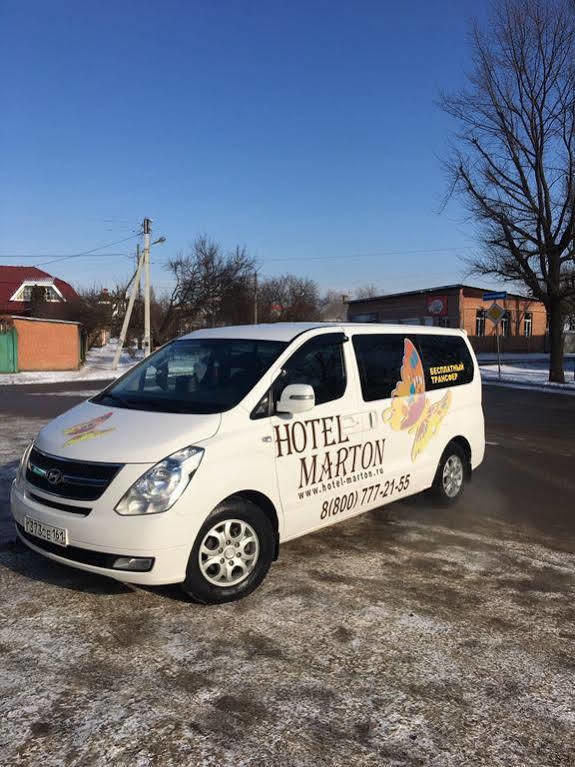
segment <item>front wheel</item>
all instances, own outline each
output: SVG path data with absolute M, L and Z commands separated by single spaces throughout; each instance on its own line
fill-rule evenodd
M 209 604 L 231 602 L 245 597 L 259 586 L 266 576 L 274 556 L 275 537 L 271 522 L 259 507 L 244 498 L 232 497 L 218 506 L 206 520 L 198 534 L 189 559 L 186 578 L 181 587 L 194 601 Z
M 456 444 L 450 444 L 445 450 L 439 463 L 432 488 L 432 492 L 436 500 L 443 505 L 450 505 L 456 502 L 463 493 L 465 484 L 466 468 L 466 457 L 463 450 Z

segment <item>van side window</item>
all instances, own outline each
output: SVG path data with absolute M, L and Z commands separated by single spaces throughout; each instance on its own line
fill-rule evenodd
M 360 334 L 353 336 L 353 343 L 359 370 L 363 401 L 369 401 L 390 398 L 392 391 L 399 381 L 404 349 L 404 336 L 397 334 Z
M 345 391 L 347 380 L 342 345 L 344 338 L 343 333 L 330 333 L 313 338 L 302 346 L 285 364 L 283 368 L 283 375 L 278 378 L 275 385 L 275 395 L 274 399 L 278 399 L 281 392 L 288 384 L 309 384 L 314 388 L 316 404 L 322 404 L 342 397 Z
M 442 388 L 456 386 L 469 383 L 473 380 L 474 372 L 474 365 L 466 343 L 461 336 L 417 334 L 416 339 L 422 359 L 426 382 L 426 391 Z

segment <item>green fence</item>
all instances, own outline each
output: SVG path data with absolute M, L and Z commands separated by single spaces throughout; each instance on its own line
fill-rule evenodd
M 3 331 L 0 326 L 0 373 L 13 373 L 18 371 L 18 338 L 16 328 L 10 328 Z

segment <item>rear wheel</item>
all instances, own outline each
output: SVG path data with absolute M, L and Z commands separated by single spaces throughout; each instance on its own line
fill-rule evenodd
M 432 488 L 432 492 L 437 501 L 443 505 L 450 505 L 456 502 L 463 493 L 465 485 L 467 459 L 463 450 L 457 443 L 451 443 L 445 450 L 439 463 Z
M 275 542 L 274 530 L 269 519 L 258 506 L 242 498 L 232 497 L 218 506 L 207 519 L 198 534 L 189 559 L 186 578 L 182 586 L 183 590 L 195 601 L 207 604 L 223 603 L 238 600 L 252 592 L 264 580 L 273 559 Z

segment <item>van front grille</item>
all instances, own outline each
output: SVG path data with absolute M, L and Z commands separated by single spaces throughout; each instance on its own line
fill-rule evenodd
M 96 500 L 100 497 L 123 466 L 124 464 L 77 461 L 47 454 L 34 447 L 30 453 L 26 469 L 26 479 L 28 483 L 50 494 L 73 500 L 88 501 Z
M 45 506 L 70 513 L 76 514 L 82 516 L 88 516 L 92 510 L 90 507 L 80 506 L 75 506 L 54 501 L 47 498 L 30 492 L 27 494 L 29 498 L 38 503 Z

